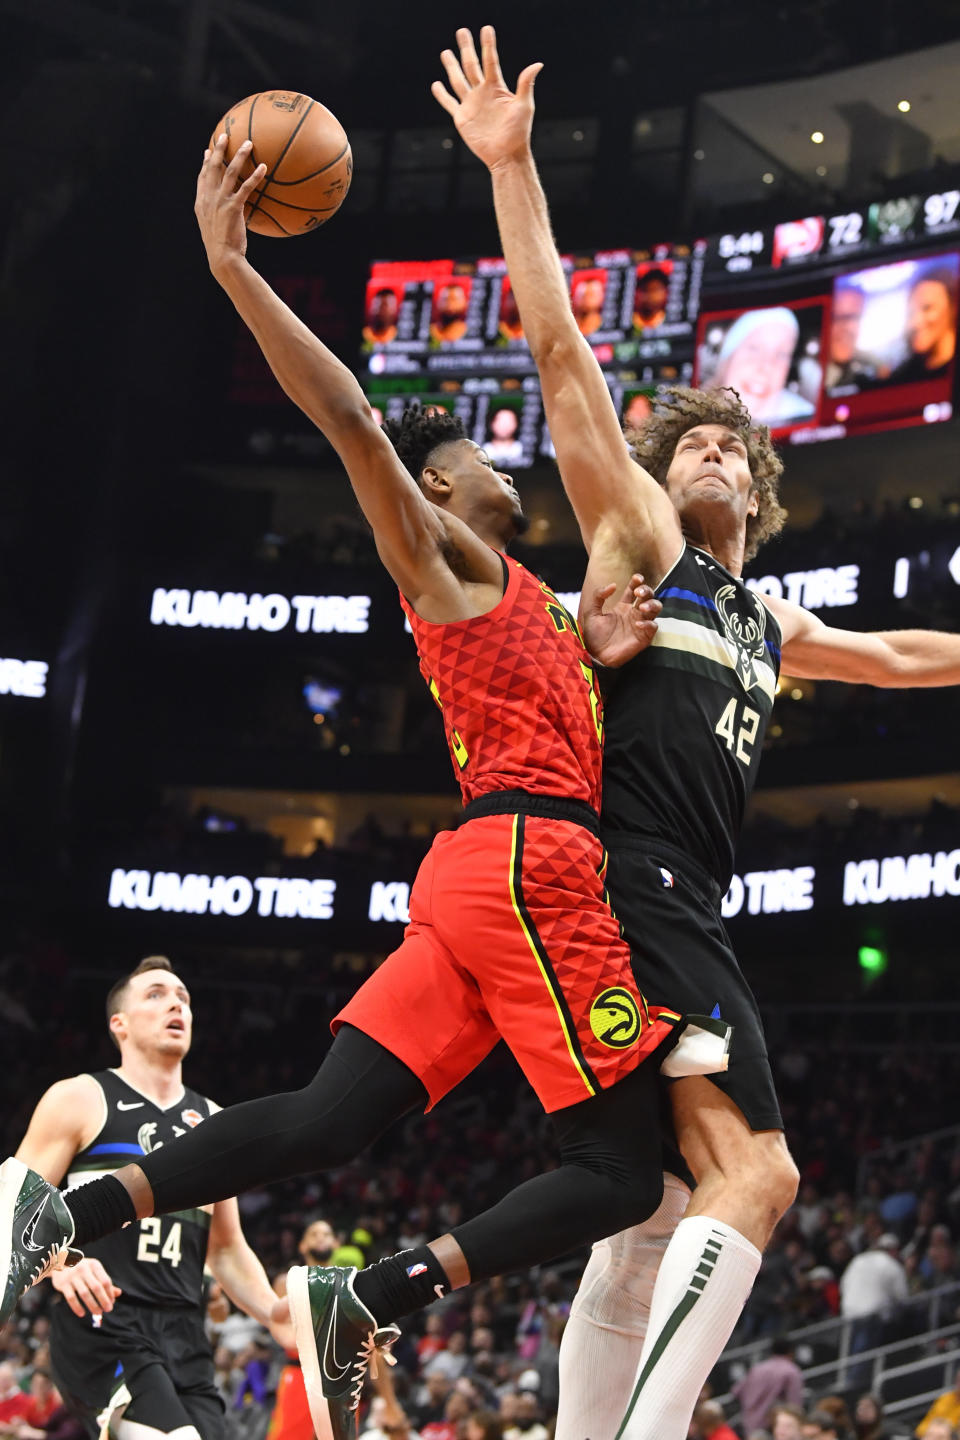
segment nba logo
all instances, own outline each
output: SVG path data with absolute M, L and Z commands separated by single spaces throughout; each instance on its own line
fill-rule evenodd
M 673 874 L 668 869 L 659 866 L 662 884 L 666 888 L 673 888 L 675 883 Z
M 406 1268 L 406 1272 L 409 1278 L 413 1278 L 426 1273 L 428 1268 L 426 1264 L 422 1263 L 417 1263 Z

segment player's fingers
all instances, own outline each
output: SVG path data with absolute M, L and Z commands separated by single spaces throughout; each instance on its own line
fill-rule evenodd
M 249 139 L 242 142 L 235 154 L 226 167 L 223 178 L 222 187 L 228 194 L 233 195 L 242 178 L 242 172 L 252 150 L 252 143 Z
M 523 70 L 518 78 L 516 93 L 518 97 L 532 101 L 535 81 L 543 67 L 543 62 L 534 62 Z
M 503 78 L 497 48 L 495 30 L 492 25 L 484 25 L 480 31 L 483 78 L 487 80 L 502 84 Z
M 447 90 L 443 83 L 438 80 L 431 83 L 431 93 L 437 102 L 450 114 L 455 116 L 460 104 Z
M 267 172 L 267 165 L 261 162 L 250 176 L 241 184 L 236 192 L 236 199 L 244 204 L 250 195 L 262 181 Z
M 470 86 L 477 86 L 482 83 L 484 76 L 477 53 L 471 30 L 465 27 L 457 30 L 456 36 L 460 51 L 460 61 L 463 72 Z
M 78 1318 L 85 1318 L 88 1312 L 84 1306 L 73 1292 L 69 1291 L 62 1291 L 63 1297 L 71 1310 Z
M 459 62 L 453 52 L 448 49 L 441 52 L 441 60 L 444 66 L 450 88 L 461 101 L 469 92 L 471 87 L 465 77 Z

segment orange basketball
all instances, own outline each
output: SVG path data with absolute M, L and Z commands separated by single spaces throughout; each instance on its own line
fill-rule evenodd
M 348 192 L 352 175 L 352 155 L 348 137 L 336 117 L 319 102 L 296 92 L 271 91 L 252 95 L 234 105 L 213 131 L 210 147 L 224 131 L 228 136 L 225 161 L 232 159 L 241 143 L 248 138 L 254 143 L 249 162 L 244 168 L 245 179 L 260 162 L 267 165 L 267 175 L 244 209 L 247 228 L 265 235 L 284 237 L 304 234 L 319 227 L 335 214 Z

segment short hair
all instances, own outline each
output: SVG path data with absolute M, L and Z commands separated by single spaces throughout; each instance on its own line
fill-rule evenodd
M 911 293 L 919 284 L 929 282 L 938 283 L 946 290 L 951 306 L 955 311 L 957 307 L 958 289 L 958 281 L 956 269 L 948 265 L 940 263 L 935 263 L 928 266 L 922 267 L 912 279 L 910 287 Z
M 729 387 L 707 392 L 683 386 L 668 386 L 658 388 L 652 413 L 640 426 L 626 430 L 626 438 L 633 458 L 663 486 L 677 445 L 684 434 L 701 425 L 712 424 L 724 426 L 740 436 L 746 446 L 754 492 L 758 495 L 758 514 L 747 517 L 745 561 L 753 559 L 762 544 L 782 530 L 788 512 L 779 504 L 778 491 L 783 465 L 773 446 L 768 426 L 753 422 L 737 391 Z
M 841 1428 L 841 1422 L 829 1411 L 818 1408 L 812 1411 L 808 1418 L 808 1423 L 817 1425 L 820 1430 L 832 1430 L 837 1433 Z
M 783 1335 L 775 1337 L 771 1345 L 771 1354 L 778 1356 L 789 1355 L 793 1353 L 794 1347 L 794 1343 L 789 1336 Z
M 121 1009 L 126 998 L 126 991 L 132 979 L 141 974 L 154 970 L 163 970 L 174 974 L 174 967 L 166 956 L 155 955 L 142 959 L 135 968 L 112 986 L 106 998 L 106 1017 L 109 1025 L 110 1018 Z M 112 1042 L 120 1048 L 115 1036 L 110 1031 Z
M 664 285 L 669 287 L 669 277 L 663 269 L 658 267 L 654 267 L 647 271 L 636 280 L 636 288 L 640 288 L 648 282 L 652 280 L 657 280 Z
M 416 481 L 420 483 L 422 472 L 438 449 L 443 445 L 468 438 L 462 420 L 448 413 L 423 407 L 419 402 L 414 402 L 405 408 L 400 419 L 387 419 L 382 427 L 401 461 Z

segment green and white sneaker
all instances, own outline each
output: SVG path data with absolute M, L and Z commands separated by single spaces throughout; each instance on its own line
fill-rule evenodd
M 75 1230 L 72 1217 L 60 1191 L 15 1158 L 8 1158 L 0 1167 L 0 1274 L 4 1279 L 4 1289 L 0 1309 L 0 1325 L 7 1321 L 20 1297 L 49 1273 L 79 1259 L 79 1252 L 69 1250 Z
M 378 1355 L 391 1364 L 395 1362 L 388 1349 L 401 1336 L 397 1325 L 378 1327 L 375 1317 L 357 1297 L 353 1284 L 358 1269 L 352 1266 L 294 1266 L 287 1273 L 287 1291 L 310 1411 L 316 1434 L 325 1434 L 327 1406 L 335 1440 L 355 1440 L 357 1411 L 367 1370 L 376 1377 Z

